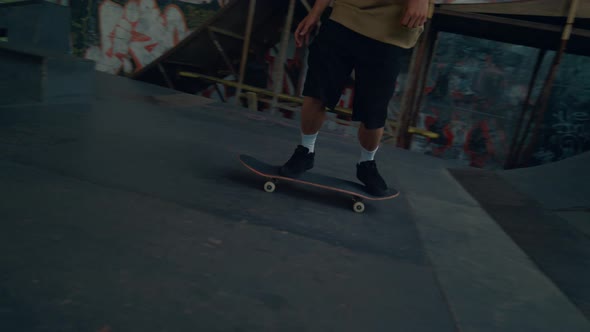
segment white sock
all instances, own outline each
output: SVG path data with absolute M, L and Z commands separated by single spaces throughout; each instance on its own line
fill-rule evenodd
M 313 153 L 314 151 L 315 143 L 318 135 L 317 131 L 315 134 L 307 135 L 301 133 L 302 140 L 301 141 L 301 145 L 309 149 L 309 153 Z
M 371 151 L 366 150 L 365 148 L 361 146 L 361 155 L 359 160 L 359 164 L 360 163 L 365 161 L 374 160 L 374 157 L 379 147 L 378 146 L 375 150 Z

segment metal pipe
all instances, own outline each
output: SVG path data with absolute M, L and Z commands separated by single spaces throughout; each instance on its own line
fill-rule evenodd
M 520 137 L 525 116 L 528 110 L 532 94 L 541 66 L 546 54 L 546 49 L 540 50 L 535 66 L 533 74 L 529 83 L 527 94 L 520 114 L 516 124 L 515 129 L 511 143 L 509 149 L 507 158 L 505 162 L 504 168 L 507 169 L 514 167 L 517 158 L 516 151 L 518 139 Z
M 409 83 L 401 101 L 401 111 L 396 145 L 403 148 L 408 148 L 410 144 L 411 135 L 408 130 L 414 120 L 415 115 L 414 114 L 414 106 L 416 106 L 417 90 L 419 88 L 422 74 L 424 60 L 428 45 L 432 27 L 431 20 L 433 16 L 435 4 L 433 0 L 430 0 L 428 15 L 428 19 L 425 25 L 425 31 L 417 46 L 414 50 L 409 68 L 412 75 L 409 76 Z
M 239 78 L 237 90 L 236 95 L 235 104 L 238 105 L 240 101 L 238 97 L 240 94 L 242 89 L 241 87 L 243 83 L 245 74 L 245 70 L 248 57 L 248 53 L 250 45 L 250 41 L 251 37 L 255 11 L 256 5 L 256 0 L 250 0 L 249 7 L 246 29 L 245 38 L 242 51 L 242 56 L 240 64 Z
M 539 105 L 538 110 L 535 115 L 530 118 L 525 134 L 522 139 L 519 148 L 516 153 L 517 158 L 521 152 L 526 138 L 528 135 L 526 134 L 530 129 L 532 121 L 535 120 L 535 124 L 532 135 L 531 140 L 523 153 L 524 161 L 529 160 L 532 155 L 532 152 L 538 139 L 541 121 L 543 121 L 550 97 L 553 84 L 559 66 L 564 53 L 572 31 L 572 27 L 574 22 L 579 2 L 578 0 L 571 0 L 567 21 L 563 31 L 560 46 L 558 52 L 554 58 L 554 60 L 544 85 L 542 92 L 539 97 L 537 105 Z
M 281 41 L 281 46 L 278 57 L 278 61 L 275 61 L 273 80 L 273 93 L 274 93 L 271 104 L 271 112 L 274 112 L 278 100 L 276 96 L 281 92 L 284 76 L 284 66 L 286 59 L 286 55 L 294 13 L 295 4 L 296 0 L 290 0 L 289 5 L 282 36 Z
M 227 86 L 237 87 L 238 83 L 206 75 L 189 72 L 179 72 L 178 75 L 184 77 L 202 79 L 223 84 Z M 431 138 L 438 138 L 439 134 L 422 129 L 413 127 L 409 127 L 408 130 L 410 133 L 414 133 Z M 255 93 L 272 97 L 274 93 L 265 89 L 243 84 L 242 87 L 245 90 L 250 91 Z M 279 94 L 276 96 L 280 99 L 301 104 L 303 103 L 303 98 L 284 94 Z M 332 111 L 333 113 L 351 116 L 352 114 L 352 110 L 347 108 L 339 107 L 335 107 Z M 388 123 L 394 125 L 398 125 L 393 121 L 388 119 Z M 326 108 L 326 111 L 331 111 L 330 109 Z

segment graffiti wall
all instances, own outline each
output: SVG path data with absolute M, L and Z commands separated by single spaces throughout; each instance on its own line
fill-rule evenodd
M 415 135 L 411 146 L 412 150 L 448 159 L 459 159 L 471 166 L 491 169 L 503 167 L 521 114 L 539 50 L 532 48 L 446 33 L 441 33 L 429 73 L 428 80 L 418 119 L 418 127 L 438 133 L 440 138 L 433 140 Z M 590 57 L 567 55 L 562 62 L 542 126 L 537 129 L 540 135 L 533 148 L 533 153 L 523 166 L 530 166 L 556 161 L 590 150 Z M 542 63 L 529 104 L 533 109 L 556 52 L 548 52 Z
M 489 168 L 495 168 L 502 165 L 507 155 L 511 138 L 524 101 L 538 51 L 535 49 L 441 32 L 429 74 L 425 93 L 421 106 L 418 126 L 437 133 L 441 136 L 435 140 L 415 136 L 412 146 L 413 150 L 437 156 L 442 158 L 463 160 L 471 166 Z
M 181 40 L 228 2 L 228 0 L 104 0 L 97 1 L 88 0 L 71 2 L 73 22 L 72 27 L 72 39 L 75 54 L 95 61 L 97 70 L 115 74 L 131 73 L 143 67 L 177 44 Z
M 570 55 L 566 54 L 561 63 L 553 88 L 552 93 L 542 126 L 539 129 L 540 137 L 533 145 L 531 158 L 525 166 L 534 166 L 567 158 L 590 150 L 590 57 Z

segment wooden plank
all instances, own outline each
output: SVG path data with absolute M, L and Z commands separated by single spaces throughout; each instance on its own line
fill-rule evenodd
M 307 0 L 300 0 L 301 2 L 308 12 L 310 12 L 312 8 L 312 7 Z
M 534 1 L 522 1 L 511 3 L 468 4 L 456 4 L 440 5 L 440 9 L 460 12 L 473 13 L 503 14 L 516 15 L 564 17 L 568 15 L 570 0 L 536 0 Z M 590 0 L 582 0 L 577 10 L 577 17 L 582 18 L 590 18 Z
M 165 81 L 168 87 L 175 90 L 173 82 L 170 80 L 169 76 L 166 72 L 165 69 L 161 63 L 158 63 L 158 69 L 164 78 Z
M 534 48 L 538 48 L 559 51 L 559 45 L 552 41 L 559 39 L 562 32 L 562 26 L 554 24 L 548 24 L 525 20 L 503 17 L 498 17 L 486 14 L 470 13 L 459 12 L 448 10 L 437 9 L 433 22 L 434 28 L 439 31 L 452 33 L 506 43 L 516 44 Z M 590 50 L 590 30 L 586 29 L 571 28 L 571 41 L 568 43 L 567 54 L 588 55 Z M 541 34 L 544 38 L 538 38 Z
M 453 10 L 441 8 L 435 9 L 435 15 L 443 15 L 480 21 L 485 22 L 489 22 L 510 25 L 516 27 L 529 28 L 551 32 L 562 32 L 562 27 L 557 25 L 511 18 L 494 16 L 486 14 L 460 12 Z M 578 28 L 572 28 L 571 35 L 579 37 L 590 38 L 590 30 Z M 444 31 L 444 27 L 437 26 L 437 28 L 442 28 Z
M 252 111 L 257 111 L 258 109 L 258 103 L 257 94 L 253 92 L 248 92 L 246 93 L 248 105 L 248 109 Z
M 562 31 L 560 27 L 552 24 L 542 23 L 517 19 L 511 18 L 501 17 L 484 14 L 465 12 L 461 12 L 454 10 L 439 8 L 435 9 L 435 14 L 439 15 L 443 15 L 480 21 L 485 22 L 490 22 L 502 24 L 515 26 L 516 27 L 531 28 L 535 29 L 556 32 Z
M 244 40 L 245 38 L 244 36 L 240 35 L 239 35 L 228 30 L 213 26 L 209 26 L 208 29 L 210 31 L 216 33 L 234 38 L 240 40 Z

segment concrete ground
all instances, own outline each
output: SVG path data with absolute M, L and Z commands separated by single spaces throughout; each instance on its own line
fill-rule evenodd
M 299 138 L 297 123 L 101 73 L 97 78 L 96 98 L 88 102 L 33 103 L 0 107 L 0 331 L 494 331 L 590 331 L 588 319 L 537 266 L 447 170 L 458 165 L 384 145 L 378 153 L 379 167 L 391 185 L 402 192 L 399 198 L 383 202 L 367 202 L 365 214 L 353 213 L 348 197 L 307 187 L 283 184 L 272 195 L 261 190 L 264 180 L 246 170 L 236 158 L 243 152 L 273 163 L 282 163 L 290 156 Z M 354 165 L 359 154 L 355 138 L 323 131 L 318 138 L 316 172 L 354 180 Z

